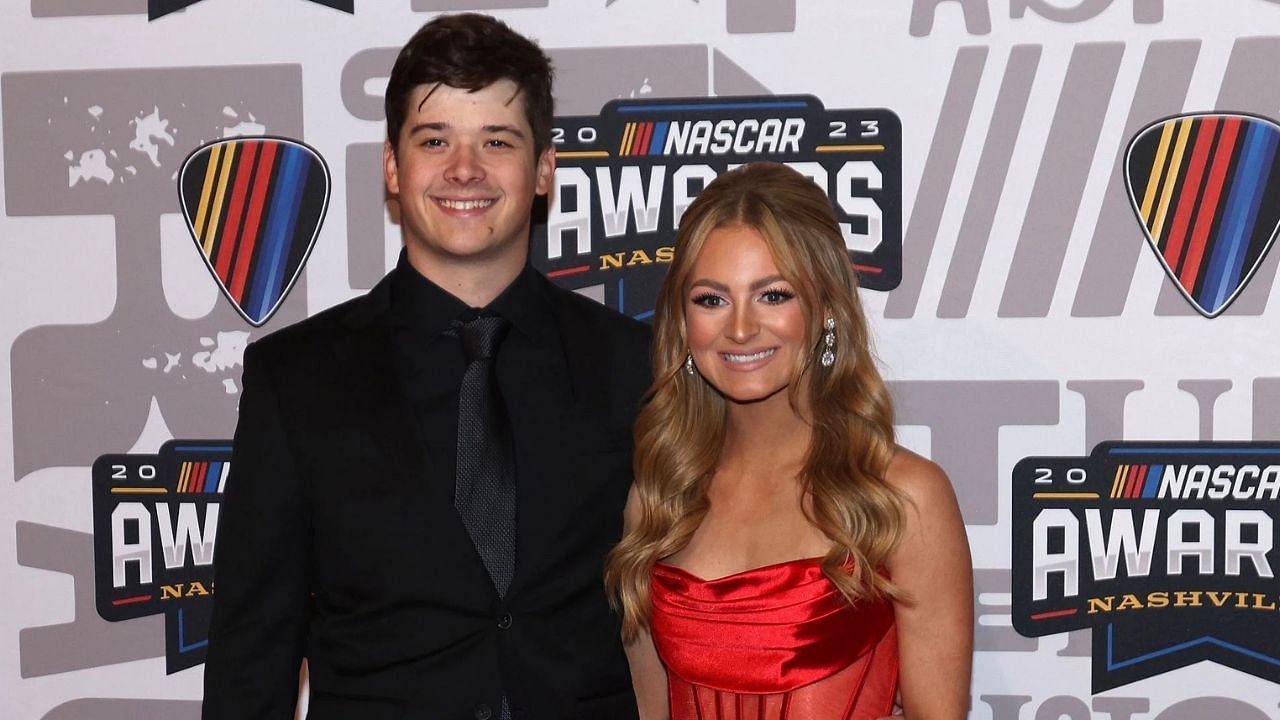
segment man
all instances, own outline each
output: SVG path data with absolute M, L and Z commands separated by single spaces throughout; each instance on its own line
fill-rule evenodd
M 531 204 L 553 185 L 551 69 L 543 51 L 496 19 L 470 14 L 435 18 L 400 51 L 386 93 L 385 182 L 398 201 L 404 248 L 397 267 L 370 293 L 254 343 L 245 351 L 244 390 L 217 546 L 215 604 L 205 676 L 205 720 L 293 718 L 300 660 L 309 660 L 310 718 L 467 718 L 628 718 L 637 713 L 615 619 L 607 606 L 601 579 L 603 556 L 620 535 L 621 512 L 630 482 L 630 428 L 647 380 L 647 327 L 554 286 L 528 266 Z

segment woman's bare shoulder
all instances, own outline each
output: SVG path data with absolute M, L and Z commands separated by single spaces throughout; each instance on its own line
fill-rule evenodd
M 933 504 L 940 501 L 955 504 L 954 492 L 950 481 L 944 470 L 935 463 L 899 445 L 886 473 L 886 482 L 915 504 Z

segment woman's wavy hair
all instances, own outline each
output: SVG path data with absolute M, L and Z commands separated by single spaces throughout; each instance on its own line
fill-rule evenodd
M 880 571 L 903 532 L 902 499 L 884 480 L 895 446 L 891 399 L 871 356 L 867 327 L 845 245 L 829 198 L 813 181 L 784 165 L 756 162 L 720 175 L 701 192 L 681 218 L 673 259 L 657 299 L 651 357 L 654 379 L 634 429 L 635 522 L 608 557 L 604 576 L 612 604 L 622 613 L 624 637 L 630 640 L 649 625 L 651 573 L 655 562 L 684 548 L 708 511 L 707 489 L 724 442 L 727 401 L 699 374 L 686 374 L 684 366 L 687 353 L 685 301 L 692 267 L 709 234 L 717 228 L 746 225 L 762 235 L 782 276 L 796 289 L 807 318 L 808 359 L 795 369 L 788 393 L 792 407 L 807 407 L 813 431 L 801 475 L 809 520 L 833 542 L 822 563 L 823 572 L 852 603 L 864 598 L 899 597 L 899 591 Z M 829 368 L 819 365 L 825 318 L 835 319 L 835 361 Z

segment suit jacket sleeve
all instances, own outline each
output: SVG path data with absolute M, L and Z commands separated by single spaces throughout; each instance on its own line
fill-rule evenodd
M 223 498 L 215 554 L 215 596 L 205 674 L 203 720 L 293 720 L 301 659 L 304 654 L 309 602 L 307 529 L 304 492 L 293 460 L 266 359 L 256 343 L 246 349 L 238 425 L 234 439 L 231 471 Z

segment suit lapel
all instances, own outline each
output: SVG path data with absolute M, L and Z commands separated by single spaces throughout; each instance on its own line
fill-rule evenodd
M 354 427 L 367 429 L 394 473 L 403 473 L 407 478 L 420 479 L 425 475 L 425 462 L 413 432 L 413 422 L 407 408 L 397 375 L 392 346 L 392 330 L 388 321 L 389 299 L 389 278 L 378 284 L 344 319 L 352 334 L 350 342 L 336 343 L 335 354 L 346 385 L 338 390 L 346 400 L 343 405 Z
M 575 484 L 589 480 L 576 471 L 577 461 L 587 446 L 597 446 L 607 414 L 610 370 L 607 355 L 599 350 L 599 338 L 592 338 L 588 319 L 580 316 L 573 305 L 556 296 L 559 290 L 551 289 L 557 352 L 539 354 L 539 362 L 528 370 L 529 384 L 507 402 L 514 430 L 518 462 L 517 531 L 518 554 L 516 572 L 509 594 L 518 592 L 524 581 L 541 569 L 548 553 L 557 554 L 556 538 L 577 508 L 580 489 Z
M 453 505 L 453 479 L 427 469 L 436 467 L 428 449 L 421 446 L 394 359 L 393 330 L 389 310 L 389 282 L 385 278 L 345 320 L 353 335 L 351 342 L 339 344 L 338 359 L 349 383 L 340 392 L 346 398 L 352 426 L 368 431 L 388 464 L 391 473 L 399 476 L 390 482 L 404 482 L 410 490 L 408 497 L 422 498 L 422 523 L 438 523 L 437 531 L 443 530 L 450 548 L 404 548 L 407 557 L 423 553 L 460 553 L 473 559 L 474 573 L 468 582 L 483 578 L 483 584 L 494 592 L 483 563 Z

